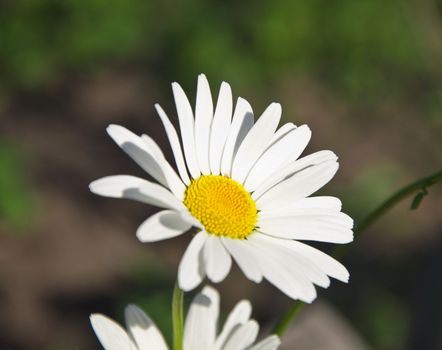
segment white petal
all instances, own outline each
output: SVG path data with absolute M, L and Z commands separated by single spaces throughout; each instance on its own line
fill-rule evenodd
M 140 137 L 144 141 L 152 155 L 154 156 L 162 170 L 166 179 L 168 186 L 175 195 L 182 200 L 184 196 L 185 187 L 182 181 L 168 161 L 166 159 L 163 153 L 160 148 L 156 143 L 150 136 L 144 134 Z
M 231 266 L 231 259 L 230 255 L 226 250 L 221 242 L 220 237 L 214 235 L 210 235 L 205 243 L 203 254 L 207 277 L 213 282 L 217 283 L 222 281 L 227 275 L 230 270 Z
M 263 234 L 256 235 L 255 239 L 261 241 L 261 246 L 266 246 L 268 251 L 273 251 L 269 254 L 270 258 L 272 254 L 278 254 L 278 261 L 285 261 L 284 268 L 292 274 L 297 276 L 300 281 L 306 278 L 311 282 L 326 289 L 330 285 L 330 281 L 325 272 L 316 265 L 311 262 L 311 260 L 307 259 L 302 255 L 297 253 L 291 248 L 293 241 L 290 241 L 276 238 Z
M 247 350 L 276 350 L 279 346 L 282 343 L 277 335 L 271 335 L 261 341 Z
M 281 115 L 281 106 L 277 103 L 272 103 L 263 113 L 243 140 L 234 159 L 232 167 L 232 178 L 238 182 L 243 183 L 253 165 L 266 148 L 272 137 L 278 125 Z
M 184 185 L 176 173 L 164 157 L 156 144 L 153 140 L 149 140 L 151 144 L 155 144 L 155 147 L 149 147 L 148 143 L 144 140 L 123 127 L 116 125 L 110 125 L 107 129 L 109 134 L 119 146 L 147 172 L 160 183 L 167 187 L 181 200 L 184 196 L 185 187 Z
M 160 148 L 157 144 L 149 135 L 143 134 L 142 134 L 140 138 L 147 146 L 150 152 L 154 157 L 156 159 L 160 159 L 165 158 L 164 154 Z
M 322 209 L 336 212 L 340 211 L 342 207 L 342 203 L 338 198 L 329 196 L 318 196 L 314 197 L 301 198 L 297 200 L 283 208 L 275 208 L 271 211 L 260 212 L 260 216 L 265 215 L 275 216 L 281 213 L 285 214 L 290 212 L 294 212 L 298 210 L 316 209 L 318 210 Z
M 288 179 L 283 181 L 270 189 L 259 198 L 256 202 L 258 210 L 271 210 L 275 208 L 281 208 L 292 203 L 298 199 L 309 196 L 330 181 L 335 174 L 338 168 L 338 162 L 331 160 L 308 168 L 297 173 Z
M 190 229 L 191 224 L 183 220 L 179 212 L 172 210 L 163 210 L 153 215 L 146 220 L 138 227 L 136 235 L 141 242 L 154 242 L 163 240 L 178 236 Z
M 187 172 L 181 147 L 180 141 L 178 137 L 177 132 L 164 111 L 159 104 L 155 104 L 155 107 L 160 117 L 166 132 L 167 136 L 173 152 L 175 161 L 181 178 L 186 185 L 190 185 L 190 179 Z
M 200 74 L 198 77 L 198 82 L 195 112 L 195 144 L 198 163 L 203 174 L 206 175 L 210 174 L 209 155 L 210 130 L 213 117 L 213 105 L 211 93 L 208 81 L 204 74 Z
M 202 230 L 204 230 L 204 226 L 187 210 L 187 208 L 185 208 L 185 209 L 180 211 L 179 213 L 181 217 L 184 221 L 186 221 L 193 226 Z
M 281 138 L 287 134 L 291 131 L 295 129 L 296 129 L 296 127 L 293 123 L 289 122 L 284 124 L 276 131 L 272 137 L 271 141 L 270 139 L 269 147 L 279 140 Z
M 286 241 L 288 247 L 295 252 L 303 256 L 329 276 L 334 278 L 343 282 L 348 282 L 349 274 L 347 270 L 343 265 L 333 258 L 317 249 L 303 243 L 295 241 Z
M 176 172 L 165 158 L 163 153 L 160 148 L 156 143 L 150 136 L 146 135 L 142 135 L 142 139 L 148 147 L 149 152 L 154 156 L 160 167 L 166 179 L 168 186 L 178 199 L 183 200 L 186 187 L 185 186 Z
M 161 333 L 153 322 L 140 308 L 135 305 L 128 305 L 125 310 L 125 316 L 126 326 L 134 339 L 138 349 L 169 350 Z
M 216 341 L 214 350 L 218 350 L 222 348 L 226 340 L 237 327 L 247 322 L 250 318 L 252 310 L 251 303 L 247 300 L 242 300 L 235 305 L 234 309 L 230 312 L 228 316 L 221 332 L 217 338 Z
M 186 187 L 179 177 L 175 171 L 166 160 L 164 157 L 163 159 L 158 161 L 164 173 L 167 180 L 168 186 L 168 187 L 173 194 L 181 201 L 183 201 L 186 188 Z
M 248 237 L 248 242 L 254 249 L 261 258 L 258 262 L 263 272 L 265 278 L 271 283 L 281 290 L 285 294 L 294 299 L 299 299 L 310 304 L 316 297 L 316 291 L 311 281 L 314 271 L 302 269 L 302 265 L 293 254 L 289 254 L 282 245 L 272 244 L 272 240 L 276 242 L 276 238 L 267 237 L 261 233 L 256 233 Z M 318 274 L 320 270 L 316 270 L 315 280 L 322 281 L 321 284 L 325 284 L 325 277 Z
M 90 321 L 97 337 L 105 350 L 131 350 L 135 348 L 131 340 L 124 329 L 114 321 L 103 315 L 99 314 L 92 314 L 90 317 Z
M 111 137 L 117 144 L 120 147 L 144 170 L 159 182 L 165 186 L 168 186 L 165 175 L 162 170 L 153 154 L 151 154 L 146 145 L 142 140 L 142 139 L 124 127 L 117 125 L 109 125 L 106 130 Z
M 264 210 L 259 213 L 259 218 L 271 218 L 285 216 L 301 216 L 305 215 L 309 216 L 314 215 L 340 216 L 346 223 L 349 227 L 353 227 L 353 219 L 346 214 L 340 213 L 341 207 L 341 201 L 335 197 L 312 197 L 302 198 L 282 208 L 276 208 L 272 210 Z
M 138 200 L 143 201 L 144 198 L 134 198 L 127 193 L 126 190 L 131 189 L 135 189 L 148 182 L 147 180 L 133 176 L 129 175 L 117 175 L 113 176 L 107 176 L 96 180 L 90 183 L 89 187 L 90 191 L 98 195 L 115 198 L 125 198 L 134 199 Z
M 196 179 L 200 176 L 200 169 L 198 163 L 195 147 L 194 128 L 194 120 L 191 106 L 184 92 L 179 84 L 175 82 L 172 86 L 179 122 L 181 133 L 181 137 L 183 144 L 184 153 L 188 169 L 192 177 Z
M 185 321 L 183 345 L 185 350 L 204 350 L 213 349 L 215 341 L 217 323 L 219 312 L 219 295 L 217 291 L 210 287 L 205 287 L 202 292 L 196 295 L 191 304 Z
M 224 245 L 232 256 L 240 268 L 247 278 L 257 283 L 261 283 L 263 276 L 262 272 L 256 261 L 258 259 L 253 252 L 252 248 L 247 244 L 247 240 L 230 239 L 230 238 L 223 237 L 222 240 Z
M 202 231 L 197 234 L 194 237 L 187 248 L 181 260 L 178 271 L 178 282 L 181 289 L 185 291 L 189 291 L 193 289 L 200 284 L 203 279 L 205 275 L 204 272 L 205 271 L 203 258 L 202 254 L 202 250 L 204 246 L 205 241 L 209 236 L 206 232 Z
M 259 328 L 258 323 L 254 320 L 250 320 L 244 324 L 234 330 L 231 335 L 227 340 L 225 344 L 221 349 L 224 350 L 244 350 L 251 345 L 255 341 L 258 334 Z
M 273 219 L 289 218 L 294 220 L 298 219 L 308 219 L 314 223 L 314 222 L 318 221 L 319 223 L 324 222 L 330 222 L 341 225 L 347 228 L 353 228 L 353 219 L 345 213 L 337 211 L 334 209 L 313 208 L 305 207 L 299 207 L 289 206 L 283 208 L 279 210 L 269 211 L 264 211 L 259 213 L 258 224 L 264 220 Z M 309 199 L 315 197 L 308 197 Z
M 109 176 L 93 181 L 89 186 L 91 192 L 103 196 L 115 198 L 124 198 L 131 199 L 164 208 L 169 208 L 178 210 L 183 209 L 183 205 L 170 191 L 159 185 L 140 178 L 128 175 L 118 175 L 114 176 Z
M 165 203 L 159 207 L 169 208 L 179 210 L 184 210 L 185 208 L 182 202 L 179 201 L 177 197 L 172 194 L 172 193 L 165 189 L 161 186 L 154 183 L 149 182 L 147 183 L 143 183 L 138 189 L 141 195 L 142 195 L 146 198 L 155 198 L 160 203 Z M 155 205 L 159 206 L 158 204 L 152 203 Z
M 336 243 L 350 243 L 353 239 L 353 233 L 351 229 L 353 226 L 353 220 L 347 215 L 343 213 L 328 210 L 310 209 L 298 209 L 290 211 L 284 216 L 284 212 L 280 212 L 275 216 L 262 214 L 259 218 L 258 226 L 260 231 L 276 237 L 289 239 L 308 240 Z
M 299 159 L 274 173 L 259 186 L 252 194 L 252 199 L 257 200 L 263 194 L 271 188 L 282 181 L 288 178 L 297 172 L 312 166 L 331 160 L 337 160 L 336 156 L 333 152 L 329 151 L 319 151 Z
M 221 159 L 231 123 L 233 105 L 232 96 L 232 92 L 229 84 L 225 82 L 222 82 L 220 89 L 217 103 L 212 124 L 210 138 L 210 144 L 209 157 L 211 173 L 215 175 L 220 174 L 221 166 Z
M 237 151 L 243 140 L 253 125 L 253 112 L 249 103 L 244 98 L 238 98 L 228 135 L 222 156 L 221 165 L 221 174 L 230 176 L 233 160 Z
M 307 146 L 311 136 L 311 130 L 305 125 L 303 125 L 298 128 L 294 129 L 282 137 L 269 148 L 265 152 L 258 160 L 251 170 L 245 183 L 245 188 L 250 192 L 256 190 L 261 183 L 265 180 L 273 173 L 277 171 L 286 165 L 296 160 Z

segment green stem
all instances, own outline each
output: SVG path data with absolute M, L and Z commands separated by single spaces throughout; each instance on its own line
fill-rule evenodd
M 184 295 L 183 291 L 179 287 L 177 282 L 176 282 L 173 293 L 172 302 L 172 314 L 173 336 L 173 350 L 183 350 L 183 303 Z
M 438 182 L 442 181 L 442 169 L 431 175 L 418 180 L 404 187 L 395 193 L 382 203 L 374 210 L 354 228 L 354 233 L 355 237 L 359 235 L 368 227 L 402 200 L 419 191 L 425 190 Z M 297 300 L 277 325 L 274 332 L 278 335 L 281 336 L 305 304 Z M 338 246 L 333 252 L 332 257 L 342 257 L 347 250 L 347 246 Z
M 427 188 L 437 183 L 438 182 L 442 181 L 442 170 L 441 170 L 433 174 L 424 178 L 418 180 L 404 187 L 390 197 L 380 205 L 373 211 L 363 220 L 354 228 L 354 233 L 356 237 L 369 226 L 393 207 L 402 200 L 419 191 Z
M 274 329 L 274 333 L 281 337 L 283 334 L 304 305 L 304 303 L 300 301 L 295 301 L 295 302 L 289 310 L 284 316 Z

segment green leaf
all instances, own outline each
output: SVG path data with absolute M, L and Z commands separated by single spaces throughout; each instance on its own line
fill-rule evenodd
M 428 193 L 426 189 L 424 188 L 420 191 L 419 191 L 413 199 L 411 205 L 410 209 L 412 210 L 416 210 L 419 206 L 422 200 Z

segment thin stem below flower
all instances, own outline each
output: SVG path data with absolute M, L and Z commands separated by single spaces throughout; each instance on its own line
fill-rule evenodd
M 442 181 L 442 169 L 433 174 L 418 180 L 404 187 L 395 193 L 383 202 L 359 223 L 354 229 L 354 233 L 355 237 L 360 235 L 363 231 L 401 201 L 406 198 L 417 192 L 420 197 L 419 201 L 413 201 L 412 205 L 412 209 L 416 209 L 421 199 L 427 192 L 427 188 L 437 183 Z M 277 325 L 274 332 L 278 335 L 281 336 L 305 304 L 300 301 L 296 301 Z M 333 251 L 332 256 L 341 258 L 347 250 L 347 246 L 339 246 Z
M 278 334 L 276 335 L 280 336 L 283 334 L 304 305 L 304 303 L 300 301 L 295 301 L 295 302 L 289 310 L 280 321 L 275 328 L 273 333 Z
M 173 336 L 173 350 L 183 350 L 183 304 L 184 294 L 182 290 L 178 287 L 178 282 L 176 282 L 173 293 L 172 300 L 172 314 Z

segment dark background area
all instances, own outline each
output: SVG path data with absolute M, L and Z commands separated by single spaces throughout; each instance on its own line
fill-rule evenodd
M 124 305 L 130 302 L 140 304 L 170 337 L 169 305 L 177 266 L 190 236 L 152 244 L 142 244 L 134 237 L 137 226 L 156 209 L 142 204 L 96 197 L 87 191 L 90 181 L 109 174 L 144 174 L 104 133 L 108 123 L 122 124 L 135 132 L 151 134 L 170 157 L 165 134 L 152 106 L 158 101 L 176 122 L 170 83 L 177 80 L 194 100 L 197 74 L 206 73 L 215 97 L 222 79 L 230 83 L 235 97 L 242 96 L 250 102 L 257 116 L 274 100 L 283 104 L 283 120 L 310 126 L 314 135 L 306 153 L 328 148 L 339 154 L 341 167 L 336 177 L 322 192 L 342 198 L 345 211 L 359 221 L 385 198 L 409 182 L 442 168 L 442 2 L 438 0 L 359 0 L 188 1 L 4 0 L 0 4 L 0 349 L 93 349 L 99 347 L 87 319 L 91 312 L 102 312 L 121 322 Z M 442 349 L 442 186 L 433 186 L 417 210 L 410 211 L 411 198 L 397 206 L 348 247 L 348 253 L 343 260 L 351 275 L 349 286 L 335 281 L 330 289 L 321 292 L 321 301 L 305 308 L 293 329 L 309 329 L 286 349 L 329 349 L 332 343 L 311 343 L 304 338 L 324 333 L 331 324 L 309 324 L 305 319 L 330 320 L 346 326 L 327 336 L 344 339 L 357 338 L 358 346 L 342 345 L 339 349 Z M 225 311 L 241 298 L 251 299 L 255 317 L 267 328 L 292 304 L 282 293 L 265 283 L 257 287 L 236 270 L 218 287 Z

